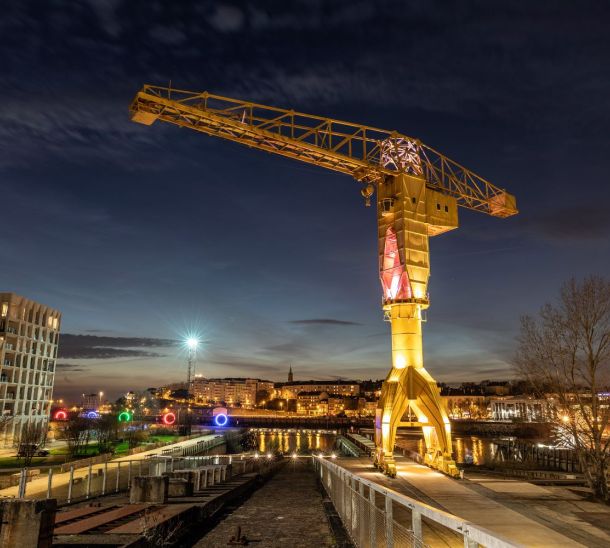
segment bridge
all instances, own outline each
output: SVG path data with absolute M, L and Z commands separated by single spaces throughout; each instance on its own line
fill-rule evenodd
M 282 415 L 230 415 L 227 426 L 270 428 L 332 429 L 369 428 L 373 428 L 373 419 L 364 417 L 351 418 L 330 416 L 324 417 L 317 417 L 293 415 L 284 416 Z M 203 424 L 213 425 L 213 418 L 208 418 Z

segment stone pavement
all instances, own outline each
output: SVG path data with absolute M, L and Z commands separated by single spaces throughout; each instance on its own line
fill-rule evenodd
M 398 478 L 394 479 L 387 478 L 374 469 L 369 459 L 338 459 L 337 464 L 344 466 L 352 472 L 433 506 L 468 520 L 518 545 L 536 547 L 600 546 L 609 544 L 597 544 L 601 537 L 586 535 L 568 535 L 557 532 L 555 524 L 534 513 L 522 498 L 520 511 L 503 503 L 503 497 L 498 495 L 498 480 L 494 480 L 496 491 L 481 489 L 467 481 L 456 480 L 404 458 L 397 457 Z M 507 486 L 507 492 L 525 492 L 530 498 L 529 504 L 534 507 L 536 498 L 546 498 L 549 494 L 541 491 L 542 488 L 521 481 L 522 487 Z M 424 531 L 424 542 L 428 541 Z
M 241 527 L 241 533 L 253 541 L 251 545 L 260 548 L 288 547 L 292 548 L 331 547 L 335 545 L 322 503 L 323 497 L 316 484 L 315 472 L 308 459 L 289 460 L 269 481 L 232 513 L 224 518 L 218 525 L 195 544 L 196 548 L 207 548 L 226 547 L 230 539 L 236 532 L 237 527 Z

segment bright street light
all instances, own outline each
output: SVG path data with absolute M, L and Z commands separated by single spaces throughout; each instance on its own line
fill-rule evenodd
M 189 337 L 188 339 L 187 337 L 186 343 L 187 347 L 191 350 L 195 350 L 198 346 L 199 344 L 199 340 L 193 337 Z

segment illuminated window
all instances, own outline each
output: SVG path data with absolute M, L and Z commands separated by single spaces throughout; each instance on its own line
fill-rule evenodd
M 4 302 L 2 304 L 1 315 L 2 317 L 6 317 L 8 312 L 8 303 Z

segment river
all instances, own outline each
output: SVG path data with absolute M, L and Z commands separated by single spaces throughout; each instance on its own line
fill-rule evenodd
M 339 432 L 333 430 L 279 429 L 254 428 L 258 450 L 262 453 L 272 452 L 279 450 L 286 454 L 307 454 L 313 451 L 317 451 L 329 454 L 335 450 L 335 442 Z M 497 447 L 492 438 L 462 435 L 453 435 L 452 439 L 455 459 L 458 464 L 484 465 L 493 462 Z M 414 432 L 401 432 L 399 436 L 401 441 L 407 448 L 424 456 L 425 452 L 425 446 L 421 434 Z
M 497 451 L 498 447 L 493 438 L 488 438 L 475 436 L 459 435 L 452 435 L 454 457 L 457 464 L 485 465 L 493 462 Z M 425 445 L 421 434 L 414 432 L 412 433 L 400 433 L 401 444 L 413 451 L 418 453 L 423 457 L 425 453 Z M 538 442 L 541 440 L 520 440 L 523 441 Z
M 286 454 L 298 453 L 299 454 L 306 454 L 312 451 L 319 451 L 327 454 L 333 452 L 338 431 L 328 430 L 288 429 L 287 430 L 258 428 L 260 429 L 250 429 L 255 432 L 258 445 L 258 450 L 264 453 L 279 450 Z

